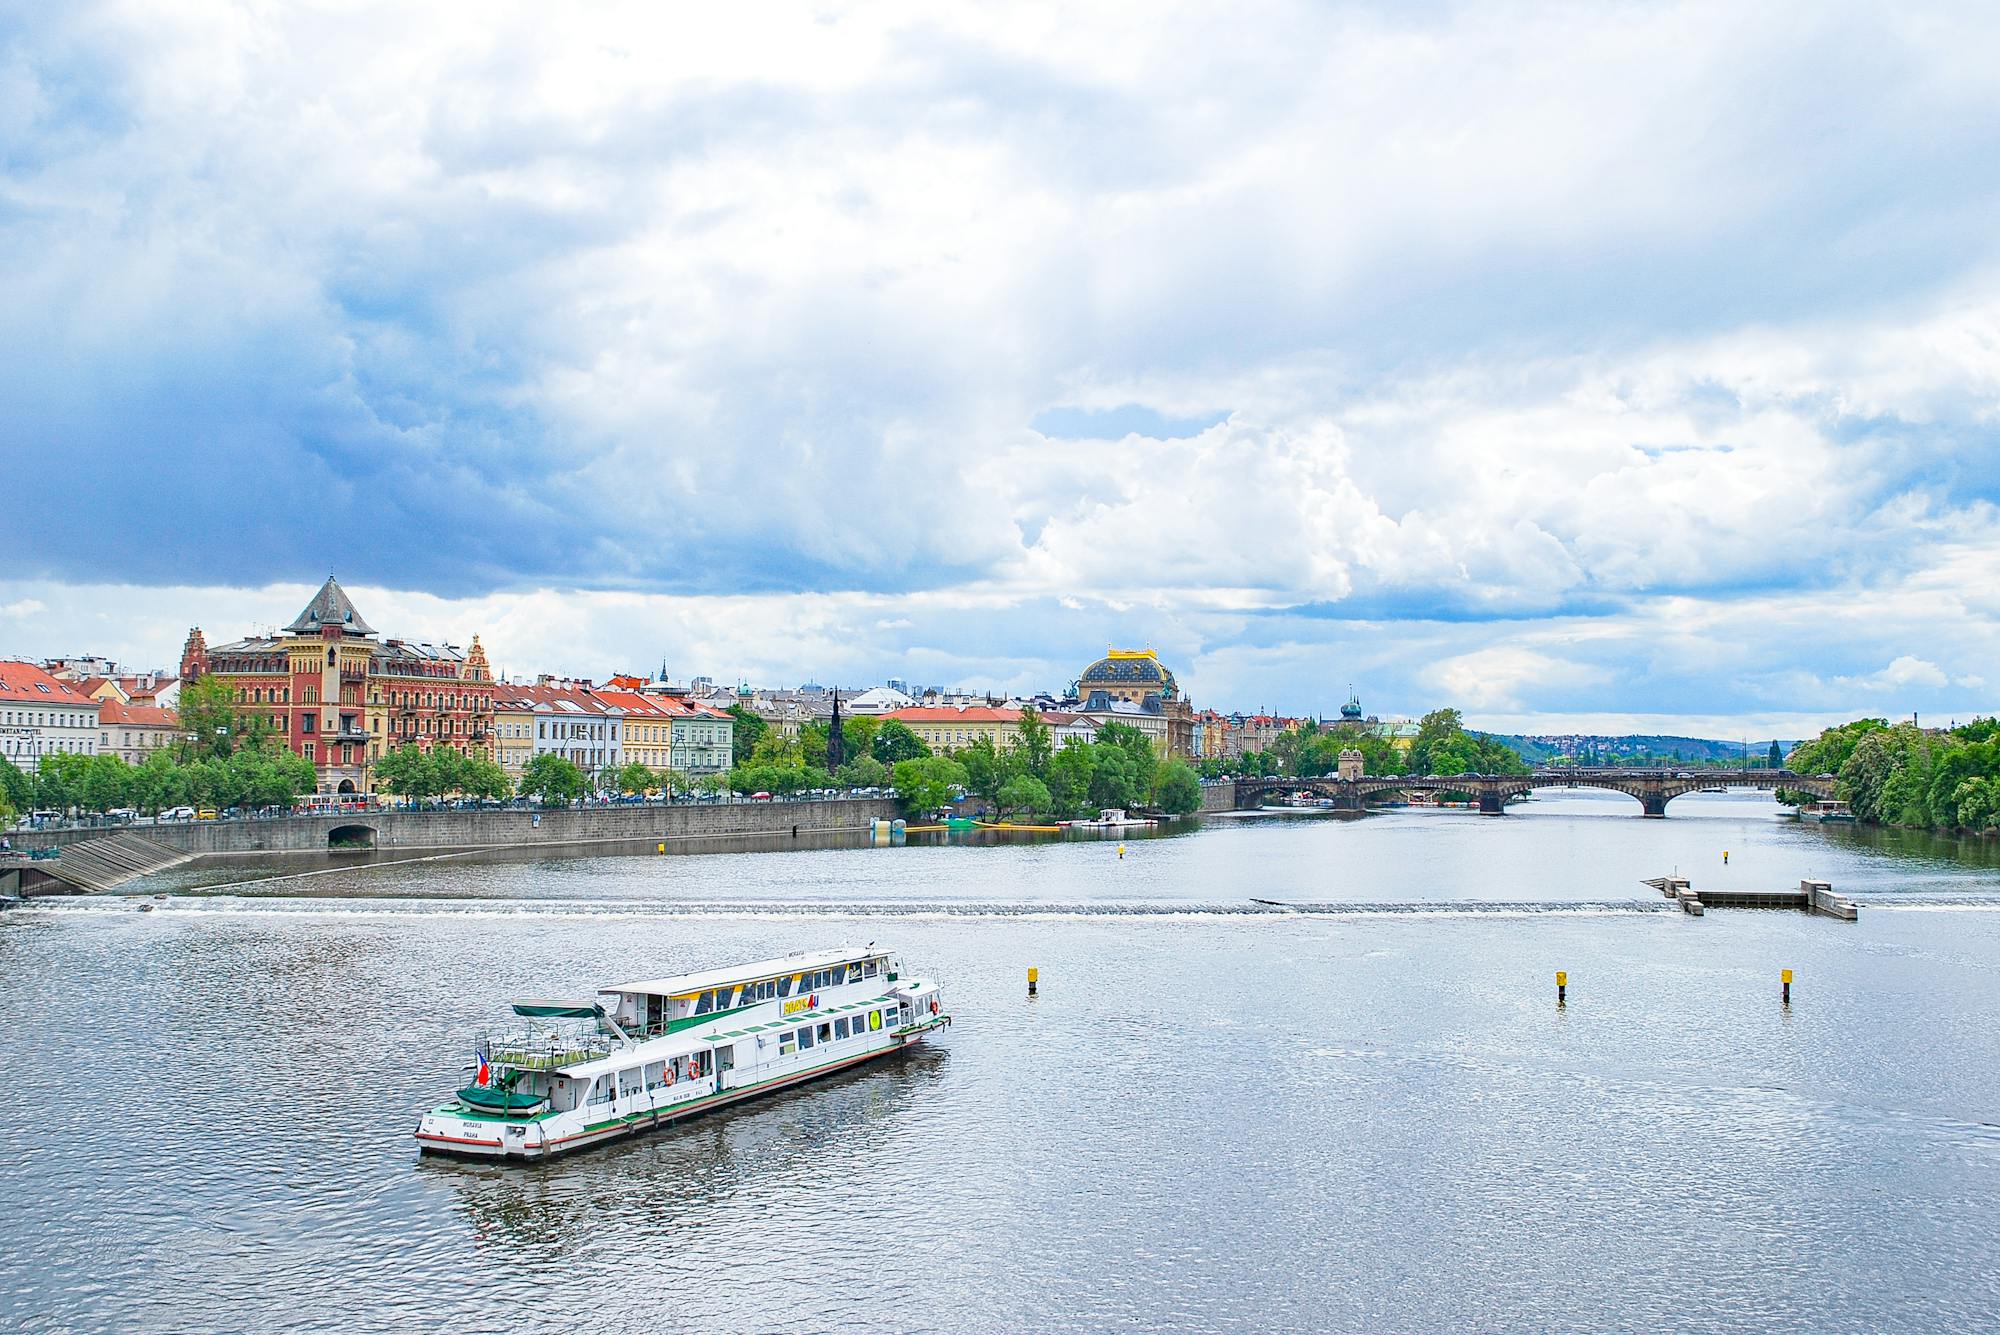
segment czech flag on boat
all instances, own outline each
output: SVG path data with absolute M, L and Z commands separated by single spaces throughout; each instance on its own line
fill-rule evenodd
M 476 1048 L 477 1070 L 475 1084 L 482 1087 L 489 1085 L 491 1077 L 487 1047 L 483 1043 Z

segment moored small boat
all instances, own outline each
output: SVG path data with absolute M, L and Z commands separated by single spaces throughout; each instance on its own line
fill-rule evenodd
M 1103 808 L 1096 819 L 1073 820 L 1065 823 L 1069 829 L 1117 829 L 1152 826 L 1157 822 L 1148 818 L 1137 818 L 1129 816 L 1125 810 L 1117 808 Z
M 475 1078 L 448 1102 L 423 1113 L 414 1135 L 426 1153 L 501 1159 L 537 1159 L 594 1145 L 856 1066 L 913 1044 L 950 1022 L 937 981 L 907 976 L 896 959 L 871 947 L 815 953 L 602 988 L 589 1000 L 519 1000 L 512 1010 L 529 1024 L 527 1030 L 476 1044 Z

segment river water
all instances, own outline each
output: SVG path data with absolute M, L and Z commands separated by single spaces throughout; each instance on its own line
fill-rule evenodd
M 1502 818 L 1419 810 L 1363 819 L 1220 820 L 1168 837 L 749 852 L 411 861 L 243 885 L 297 863 L 172 873 L 117 897 L 20 910 L 0 919 L 0 1329 L 33 1331 L 1054 1330 L 1992 1330 L 2000 1304 L 2000 860 L 1991 844 L 1797 825 L 1757 794 L 1680 798 L 1658 822 L 1615 793 L 1545 795 Z M 946 980 L 955 1026 L 914 1053 L 622 1145 L 530 1168 L 418 1160 L 414 1114 L 460 1081 L 470 1033 L 497 1019 L 509 998 L 867 940 Z M 1820 877 L 1863 904 L 1855 925 L 1775 911 L 1674 912 L 1638 881 L 1677 870 L 1701 886 L 1785 886 Z M 1777 1002 L 1784 967 L 1796 970 L 1793 1005 Z

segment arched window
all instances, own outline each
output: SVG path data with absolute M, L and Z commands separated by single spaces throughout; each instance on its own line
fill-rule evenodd
M 327 664 L 330 666 L 334 665 L 336 660 L 336 651 L 332 648 L 327 649 Z

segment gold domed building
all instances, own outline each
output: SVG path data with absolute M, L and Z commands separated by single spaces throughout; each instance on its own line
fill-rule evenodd
M 1173 673 L 1161 663 L 1154 649 L 1122 650 L 1113 648 L 1086 668 L 1072 689 L 1080 704 L 1077 712 L 1100 722 L 1118 722 L 1137 728 L 1153 740 L 1156 749 L 1161 755 L 1187 759 L 1194 753 L 1194 711 L 1182 694 Z

